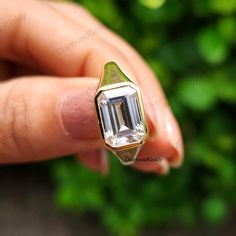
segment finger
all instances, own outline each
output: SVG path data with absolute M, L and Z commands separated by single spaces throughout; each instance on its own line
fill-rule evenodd
M 8 61 L 0 61 L 0 81 L 3 80 L 9 79 L 13 77 L 17 77 L 29 75 L 42 75 L 43 73 L 36 68 L 22 64 L 12 62 Z
M 97 123 L 96 115 L 93 98 L 97 84 L 97 79 L 91 78 L 84 80 L 77 78 L 60 79 L 55 77 L 26 77 L 0 83 L 0 162 L 5 163 L 19 162 L 39 160 L 81 152 L 94 149 L 101 147 L 100 135 Z
M 107 152 L 103 149 L 105 148 L 98 148 L 100 149 L 96 149 L 89 151 L 80 152 L 77 156 L 78 160 L 80 160 L 81 163 L 87 167 L 100 172 L 104 175 L 106 175 L 108 172 L 108 157 Z
M 3 80 L 4 80 L 10 77 L 11 72 L 10 71 L 9 64 L 7 62 L 3 61 L 1 61 L 0 64 L 0 81 Z
M 144 101 L 146 110 L 150 115 L 157 131 L 156 139 L 152 139 L 161 153 L 165 152 L 164 156 L 166 157 L 172 166 L 178 166 L 182 163 L 183 157 L 183 145 L 181 133 L 178 125 L 167 103 L 166 99 L 159 83 L 152 71 L 149 68 L 143 61 L 141 57 L 123 40 L 112 32 L 104 28 L 100 33 L 95 36 L 113 44 L 113 46 L 117 48 L 126 55 L 126 59 L 133 58 L 126 63 L 131 65 L 131 66 L 143 91 L 142 91 L 145 96 L 145 101 Z M 72 21 L 83 27 L 89 27 L 98 25 L 98 21 L 94 18 L 85 10 L 77 5 L 60 3 L 59 4 L 51 3 L 52 7 Z M 90 70 L 88 67 L 88 72 L 91 76 L 96 71 L 92 70 L 92 64 Z M 86 20 L 81 21 L 81 18 Z M 97 54 L 93 57 L 97 57 Z M 101 63 L 104 60 L 100 60 Z
M 69 76 L 84 75 L 84 66 L 86 69 L 87 60 L 86 60 L 90 53 L 97 49 L 106 50 L 103 41 L 93 40 L 93 35 L 80 39 L 86 32 L 83 27 L 78 27 L 73 23 L 50 8 L 45 2 L 30 0 L 25 0 L 24 2 L 17 0 L 13 0 L 13 1 L 2 4 L 2 13 L 0 17 L 0 21 L 3 22 L 7 19 L 11 24 L 6 25 L 5 29 L 0 31 L 1 40 L 0 49 L 0 58 L 12 60 L 19 62 L 23 62 L 29 65 L 36 65 L 44 71 L 48 73 L 63 76 Z M 38 14 L 33 13 L 31 9 L 37 9 Z M 99 75 L 101 72 L 102 68 L 99 68 Z M 96 63 L 93 69 L 97 69 Z
M 141 171 L 148 172 L 153 172 L 157 174 L 160 174 L 165 175 L 169 173 L 169 165 L 168 161 L 164 158 L 159 157 L 155 157 L 155 156 L 147 158 L 147 156 L 141 154 L 137 159 L 134 165 L 134 168 Z

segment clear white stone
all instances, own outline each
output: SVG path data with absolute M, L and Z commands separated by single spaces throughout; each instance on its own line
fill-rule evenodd
M 104 125 L 104 138 L 106 143 L 113 147 L 118 147 L 127 145 L 132 143 L 141 141 L 145 134 L 145 129 L 142 115 L 141 114 L 140 103 L 138 97 L 137 91 L 130 86 L 125 86 L 116 88 L 104 91 L 98 96 L 97 100 L 99 112 Z

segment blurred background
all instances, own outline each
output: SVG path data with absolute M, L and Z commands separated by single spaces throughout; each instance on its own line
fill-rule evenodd
M 47 236 L 102 235 L 119 235 L 123 236 L 146 235 L 236 235 L 235 219 L 236 215 L 236 81 L 236 0 L 94 0 L 75 1 L 82 4 L 104 23 L 128 41 L 139 51 L 156 73 L 166 93 L 169 102 L 180 124 L 183 133 L 185 145 L 185 161 L 181 169 L 173 169 L 167 177 L 143 174 L 121 165 L 115 158 L 111 158 L 111 167 L 109 175 L 105 177 L 83 167 L 71 157 L 39 164 L 4 167 L 0 167 L 0 236 L 42 235 Z

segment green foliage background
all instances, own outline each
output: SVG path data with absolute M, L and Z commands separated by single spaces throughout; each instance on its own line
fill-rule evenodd
M 111 169 L 108 177 L 103 177 L 85 168 L 71 160 L 58 161 L 53 167 L 53 171 L 58 187 L 56 198 L 59 206 L 77 212 L 94 212 L 99 215 L 102 223 L 112 232 L 117 235 L 136 235 L 145 225 L 158 225 L 173 222 L 179 222 L 187 226 L 192 225 L 200 221 L 213 225 L 224 221 L 236 205 L 236 121 L 236 56 L 235 52 L 236 34 L 236 0 L 121 0 L 80 0 L 79 2 L 86 7 L 99 19 L 131 43 L 143 56 L 156 73 L 163 86 L 173 110 L 181 126 L 185 142 L 185 163 L 180 169 L 172 170 L 168 177 L 159 177 L 152 175 L 145 175 L 128 168 L 123 167 L 116 159 L 111 158 Z

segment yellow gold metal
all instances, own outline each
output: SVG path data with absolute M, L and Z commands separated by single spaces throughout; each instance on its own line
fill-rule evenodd
M 141 95 L 138 87 L 134 83 L 134 82 L 125 75 L 117 65 L 115 62 L 110 62 L 105 65 L 94 99 L 98 118 L 98 122 L 100 129 L 102 138 L 104 142 L 105 147 L 112 151 L 118 158 L 122 164 L 127 165 L 134 163 L 138 153 L 145 142 L 149 136 L 149 132 L 143 106 Z M 104 91 L 110 89 L 119 88 L 127 85 L 135 89 L 137 92 L 138 99 L 141 105 L 140 107 L 140 111 L 145 129 L 145 134 L 143 138 L 139 141 L 128 144 L 122 147 L 113 147 L 104 141 L 104 136 L 104 132 L 103 134 L 104 126 L 102 118 L 101 120 L 101 115 L 98 108 L 97 101 L 98 96 Z

